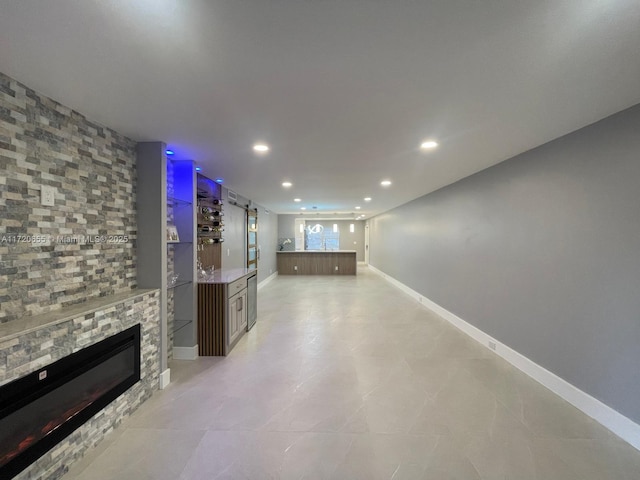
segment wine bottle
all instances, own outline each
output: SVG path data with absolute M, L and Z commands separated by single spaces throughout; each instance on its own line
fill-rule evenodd
M 215 231 L 213 227 L 209 226 L 201 226 L 198 228 L 198 232 L 201 233 L 209 233 Z
M 213 199 L 211 200 L 214 205 L 222 205 L 222 200 L 218 199 Z
M 201 207 L 201 213 L 204 215 L 211 214 L 213 211 L 214 210 L 209 207 L 208 207 L 204 206 L 206 207 Z
M 221 215 L 220 212 L 214 212 L 210 215 L 206 215 L 204 216 L 205 220 L 212 221 L 219 221 L 221 220 L 220 215 Z
M 203 238 L 205 239 L 201 239 L 201 243 L 204 244 L 212 244 L 225 242 L 223 238 Z

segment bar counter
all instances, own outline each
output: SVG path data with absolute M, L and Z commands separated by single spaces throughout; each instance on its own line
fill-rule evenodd
M 356 275 L 356 250 L 305 250 L 303 251 L 281 251 L 277 252 L 277 266 L 279 275 Z

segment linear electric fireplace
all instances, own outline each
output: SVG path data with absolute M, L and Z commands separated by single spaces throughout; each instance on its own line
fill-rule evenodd
M 81 350 L 24 377 L 0 387 L 0 479 L 12 478 L 61 441 L 133 385 L 140 380 L 140 324 Z

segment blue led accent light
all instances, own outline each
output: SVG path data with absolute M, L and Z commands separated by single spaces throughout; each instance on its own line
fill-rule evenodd
M 214 181 L 219 184 L 223 184 L 224 182 L 225 181 L 221 178 L 216 178 Z
M 174 151 L 167 149 L 165 153 L 167 154 L 165 155 L 174 155 Z
M 198 172 L 202 170 L 201 167 L 197 167 L 194 169 Z

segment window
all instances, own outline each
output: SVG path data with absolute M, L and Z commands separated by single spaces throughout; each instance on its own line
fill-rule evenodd
M 308 225 L 305 231 L 305 250 L 339 250 L 339 232 L 334 233 L 334 231 L 325 230 L 324 226 L 320 224 L 316 224 L 314 225 Z M 337 225 L 335 225 L 333 230 L 337 230 Z

